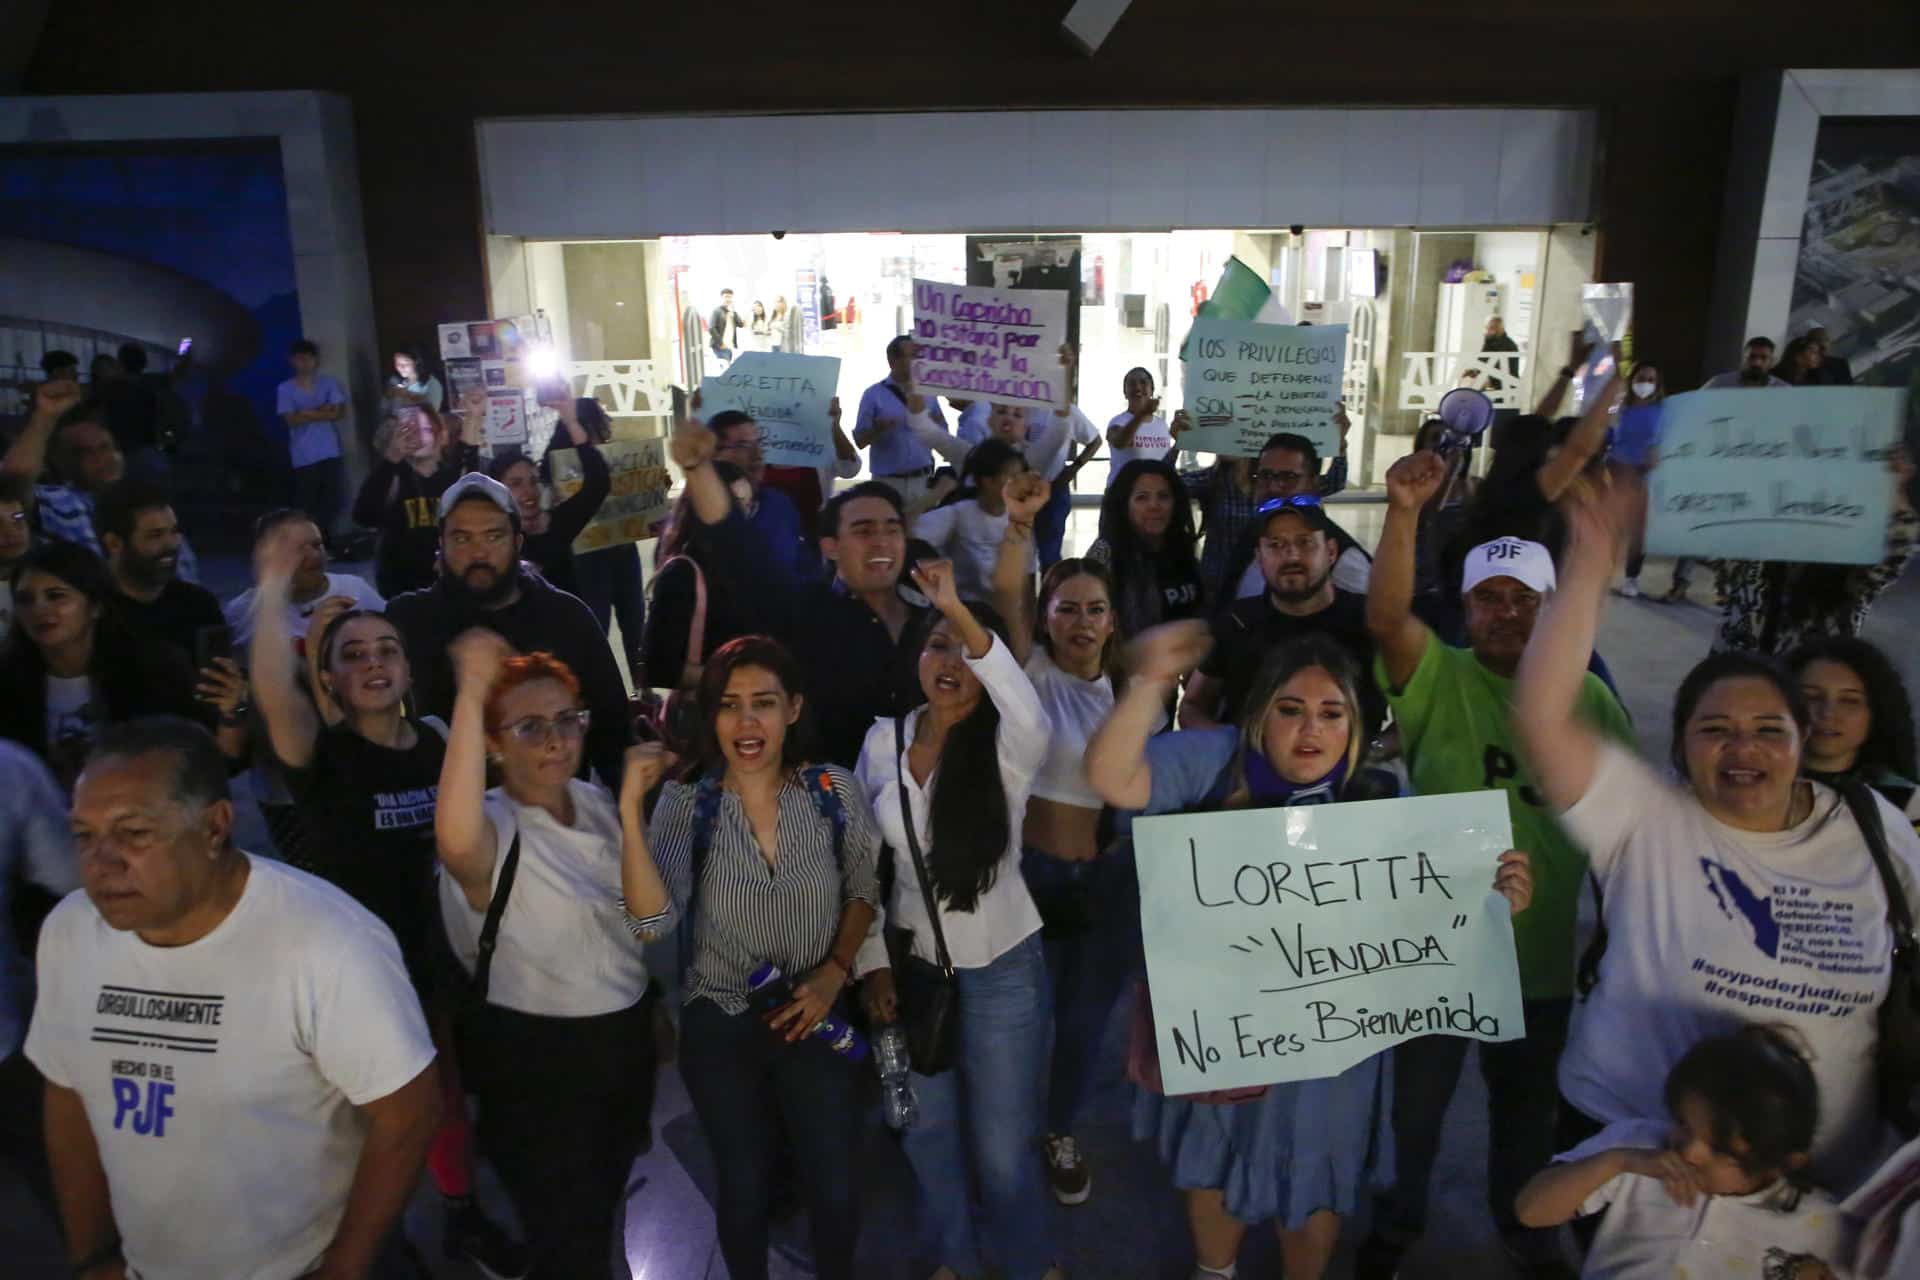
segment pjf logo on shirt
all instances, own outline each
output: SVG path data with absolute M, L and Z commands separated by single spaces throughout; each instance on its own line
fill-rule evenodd
M 130 1127 L 136 1135 L 164 1137 L 167 1119 L 175 1114 L 171 1101 L 175 1091 L 171 1068 L 165 1064 L 118 1060 L 113 1063 L 114 1130 Z M 129 1077 L 145 1077 L 144 1087 L 141 1079 Z

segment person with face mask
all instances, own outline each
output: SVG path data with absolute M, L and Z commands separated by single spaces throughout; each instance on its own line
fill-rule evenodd
M 1420 795 L 1496 789 L 1506 792 L 1515 843 L 1531 853 L 1534 893 L 1530 910 L 1514 920 L 1525 1017 L 1525 1038 L 1478 1047 L 1489 1107 L 1489 1205 L 1508 1251 L 1525 1266 L 1549 1256 L 1548 1239 L 1521 1226 L 1512 1210 L 1518 1189 L 1554 1155 L 1552 1073 L 1565 1039 L 1574 986 L 1574 936 L 1587 859 L 1546 806 L 1508 710 L 1514 674 L 1541 609 L 1557 585 L 1554 564 L 1544 545 L 1502 537 L 1469 552 L 1460 584 L 1469 648 L 1449 646 L 1413 612 L 1415 540 L 1420 510 L 1448 479 L 1447 461 L 1429 451 L 1404 458 L 1387 472 L 1389 503 L 1364 618 L 1378 652 L 1371 671 L 1392 709 L 1413 788 Z M 1387 1276 L 1423 1232 L 1443 1119 L 1464 1062 L 1465 1040 L 1432 1035 L 1396 1047 L 1394 1118 L 1397 1178 L 1377 1207 L 1375 1231 L 1362 1251 L 1363 1276 Z M 1615 742 L 1634 741 L 1625 710 L 1597 677 L 1588 674 L 1576 690 L 1580 723 Z
M 1639 412 L 1656 412 L 1665 395 L 1661 372 L 1657 366 L 1647 361 L 1637 361 L 1633 367 L 1627 395 L 1621 402 L 1620 409 L 1623 415 Z M 1642 597 L 1638 579 L 1644 565 L 1644 529 L 1636 531 L 1628 555 L 1625 580 L 1615 591 L 1625 598 L 1634 599 Z M 1676 561 L 1674 579 L 1679 596 L 1685 594 L 1685 559 Z
M 1239 600 L 1215 618 L 1213 649 L 1188 682 L 1180 712 L 1180 726 L 1190 730 L 1237 722 L 1254 679 L 1272 648 L 1305 633 L 1325 634 L 1349 654 L 1358 670 L 1370 671 L 1374 648 L 1365 624 L 1365 596 L 1339 587 L 1336 563 L 1341 554 L 1340 533 L 1318 497 L 1310 492 L 1270 499 L 1259 508 L 1258 564 L 1265 589 L 1260 596 Z M 1370 739 L 1385 725 L 1385 704 L 1369 680 L 1359 691 L 1366 717 L 1359 730 Z
M 419 405 L 400 406 L 374 437 L 381 458 L 369 471 L 355 499 L 351 515 L 356 524 L 378 530 L 379 539 L 375 557 L 375 585 L 387 598 L 432 584 L 437 548 L 436 502 L 456 480 L 476 465 L 477 449 L 462 441 L 451 440 L 447 423 L 435 410 Z
M 550 651 L 573 671 L 593 716 L 584 758 L 605 779 L 618 780 L 631 734 L 625 684 L 598 621 L 582 602 L 521 568 L 522 535 L 519 505 L 503 484 L 476 472 L 461 478 L 440 497 L 440 574 L 435 584 L 391 599 L 387 612 L 404 637 L 415 688 L 417 714 L 446 717 L 451 713 L 457 686 L 448 647 L 454 635 L 482 623 L 517 647 Z

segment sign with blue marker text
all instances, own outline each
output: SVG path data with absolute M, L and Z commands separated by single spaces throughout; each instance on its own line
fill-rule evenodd
M 1649 553 L 1725 559 L 1862 565 L 1884 559 L 1895 484 L 1888 459 L 1904 424 L 1906 393 L 1902 389 L 1863 387 L 1772 388 L 1700 390 L 1668 398 L 1661 406 L 1657 468 L 1649 475 L 1646 547 Z
M 1408 1038 L 1437 1033 L 1501 1042 L 1525 1035 L 1509 902 L 1491 889 L 1499 856 L 1512 845 L 1506 794 L 1489 791 L 1407 799 L 1141 818 L 1133 826 L 1141 893 L 1141 917 L 1161 1070 L 1168 1095 L 1331 1077 Z
M 1269 436 L 1286 431 L 1309 439 L 1323 459 L 1339 454 L 1339 431 L 1332 421 L 1341 393 L 1348 330 L 1346 325 L 1279 326 L 1224 319 L 1196 319 L 1183 352 L 1185 407 L 1194 428 L 1180 438 L 1184 449 L 1232 457 L 1257 457 Z
M 1064 290 L 995 289 L 915 279 L 913 336 L 917 350 L 911 374 L 924 395 L 1057 408 L 1067 405 L 1070 393 L 1068 370 L 1060 363 L 1060 348 L 1066 343 L 1068 300 Z
M 720 372 L 706 378 L 700 387 L 701 412 L 709 422 L 715 413 L 730 409 L 747 412 L 760 426 L 763 452 L 769 465 L 813 467 L 833 463 L 835 456 L 830 407 L 837 390 L 840 358 L 747 351 Z

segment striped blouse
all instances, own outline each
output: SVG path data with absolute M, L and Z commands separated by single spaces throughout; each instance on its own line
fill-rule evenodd
M 858 781 L 843 768 L 827 768 L 845 815 L 845 832 L 839 860 L 835 861 L 832 825 L 797 780 L 790 779 L 779 796 L 777 858 L 770 868 L 762 856 L 738 793 L 724 790 L 707 851 L 693 927 L 695 931 L 690 969 L 683 979 L 683 1000 L 706 998 L 731 1015 L 747 1010 L 748 977 L 763 963 L 772 962 L 790 977 L 801 977 L 826 960 L 846 902 L 858 899 L 880 908 L 876 865 L 880 839 L 867 796 Z M 695 786 L 669 782 L 663 790 L 648 829 L 648 845 L 670 894 L 668 912 L 644 922 L 650 930 L 663 932 L 688 913 Z

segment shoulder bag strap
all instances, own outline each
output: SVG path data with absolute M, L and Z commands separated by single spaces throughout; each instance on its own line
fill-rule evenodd
M 909 774 L 904 733 L 904 723 L 906 716 L 895 717 L 895 729 L 898 775 L 898 791 L 905 835 L 920 891 L 927 910 L 935 942 L 936 957 L 943 974 L 950 978 L 954 971 L 944 934 L 938 903 L 932 891 L 929 877 L 920 847 L 908 792 Z
M 484 1003 L 489 989 L 491 967 L 503 916 L 516 876 L 521 840 L 517 827 L 491 898 L 478 941 L 476 963 L 472 982 L 473 994 Z
M 1868 785 L 1857 781 L 1841 782 L 1838 787 L 1864 838 L 1882 881 L 1888 901 L 1888 919 L 1894 935 L 1895 962 L 1913 970 L 1920 967 L 1920 955 L 1917 951 L 1913 917 L 1902 886 L 1895 872 L 1883 822 L 1874 793 Z
M 683 666 L 701 667 L 704 661 L 704 639 L 708 605 L 707 587 L 701 566 L 690 557 L 686 557 L 693 575 L 695 599 L 693 611 L 689 623 L 687 651 Z

